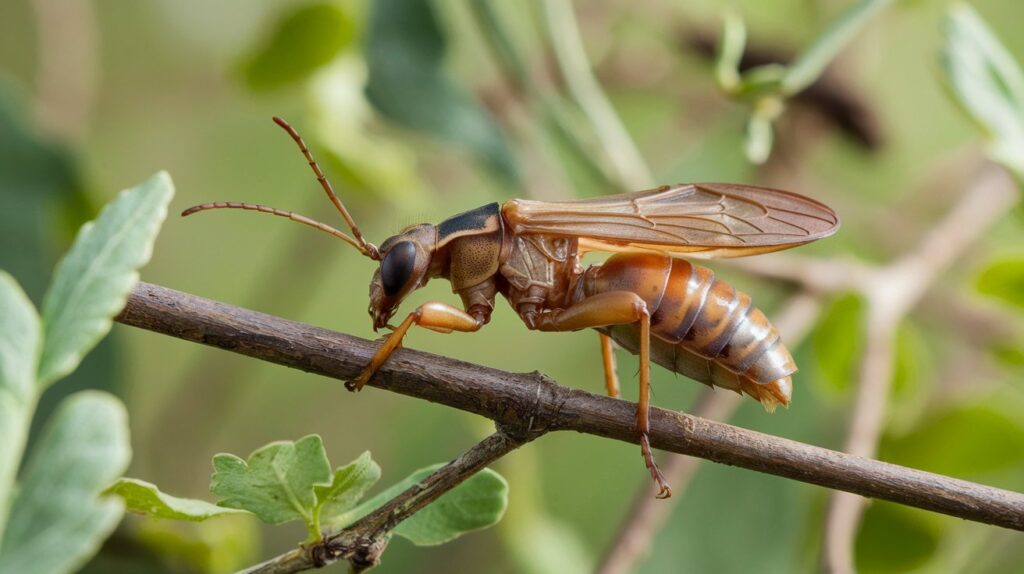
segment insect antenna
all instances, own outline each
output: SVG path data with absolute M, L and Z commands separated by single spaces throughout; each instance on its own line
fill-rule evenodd
M 364 239 L 353 219 L 343 204 L 306 145 L 299 133 L 287 122 L 281 118 L 274 116 L 273 121 L 288 133 L 296 143 L 313 171 L 318 181 L 330 200 L 344 218 L 351 230 L 357 244 L 353 244 L 364 254 L 374 260 L 381 260 L 378 248 Z
M 185 217 L 203 211 L 218 209 L 240 209 L 267 213 L 292 220 L 330 234 L 354 246 L 357 250 L 374 259 L 379 259 L 379 254 L 375 257 L 369 253 L 377 254 L 376 248 L 370 245 L 373 250 L 368 252 L 354 239 L 340 230 L 297 213 L 259 204 L 236 202 L 211 202 L 190 207 L 182 212 L 181 216 Z

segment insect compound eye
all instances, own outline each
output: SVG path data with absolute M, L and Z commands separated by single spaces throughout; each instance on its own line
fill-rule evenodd
M 403 241 L 394 245 L 383 258 L 380 267 L 380 271 L 383 289 L 386 295 L 393 296 L 398 293 L 410 278 L 414 269 L 416 254 L 415 245 L 409 241 Z

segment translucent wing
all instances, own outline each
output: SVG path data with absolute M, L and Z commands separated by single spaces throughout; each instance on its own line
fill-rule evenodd
M 513 200 L 503 204 L 502 213 L 516 234 L 540 234 L 578 237 L 581 250 L 609 252 L 646 250 L 688 254 L 695 257 L 738 257 L 790 248 L 831 235 L 839 228 L 839 220 L 835 213 L 824 204 L 790 192 L 737 184 L 703 183 L 666 186 L 651 190 L 574 201 L 556 202 Z

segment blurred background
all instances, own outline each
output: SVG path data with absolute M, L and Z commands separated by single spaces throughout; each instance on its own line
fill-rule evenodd
M 4 0 L 0 13 L 0 263 L 20 281 L 38 305 L 56 259 L 81 225 L 118 192 L 165 168 L 178 186 L 172 212 L 215 199 L 265 203 L 343 227 L 289 138 L 270 122 L 272 114 L 287 118 L 305 136 L 366 236 L 377 243 L 412 222 L 434 222 L 485 203 L 519 197 L 568 198 L 641 189 L 654 183 L 730 181 L 786 188 L 831 204 L 844 220 L 839 235 L 799 250 L 799 256 L 884 264 L 910 249 L 970 188 L 985 160 L 982 137 L 949 96 L 939 64 L 947 1 L 898 1 L 869 20 L 840 52 L 819 82 L 788 101 L 784 111 L 758 108 L 764 101 L 727 92 L 716 80 L 715 55 L 725 10 L 720 2 L 499 2 L 439 0 L 70 2 L 57 0 Z M 176 495 L 206 499 L 213 453 L 247 453 L 272 440 L 321 434 L 336 465 L 371 450 L 388 484 L 425 465 L 451 459 L 490 431 L 489 421 L 424 402 L 370 389 L 355 396 L 333 381 L 118 325 L 69 381 L 49 394 L 102 387 L 129 404 L 134 455 L 130 473 Z M 885 460 L 1014 490 L 1024 489 L 1024 217 L 1019 207 L 999 218 L 931 288 L 895 335 L 893 379 L 879 456 Z M 397 538 L 385 554 L 380 572 L 589 572 L 600 562 L 647 475 L 634 446 L 576 434 L 552 434 L 503 459 L 497 468 L 510 482 L 510 509 L 499 526 L 436 548 L 418 548 Z M 366 288 L 374 266 L 346 244 L 279 219 L 234 211 L 166 221 L 142 280 L 372 339 Z M 707 462 L 677 495 L 678 506 L 636 569 L 641 572 L 792 572 L 817 570 L 828 490 Z M 790 345 L 799 365 L 792 408 L 770 415 L 748 399 L 728 420 L 742 427 L 830 448 L 844 447 L 862 346 L 865 302 L 857 293 L 826 293 L 808 336 Z M 855 542 L 857 565 L 862 572 L 1013 572 L 1024 562 L 1021 534 L 885 503 L 871 504 Z M 305 535 L 299 524 L 268 528 L 242 518 L 183 526 L 128 517 L 85 572 L 228 572 L 290 548 Z M 540 370 L 561 383 L 601 393 L 603 381 L 597 335 L 530 333 L 501 302 L 489 327 L 472 336 L 412 332 L 407 346 L 514 371 Z M 740 68 L 790 60 L 815 41 L 852 3 L 834 0 L 750 0 L 732 3 L 749 36 Z M 984 0 L 971 3 L 1017 60 L 1024 60 L 1024 4 L 1011 0 Z M 712 263 L 771 316 L 798 286 Z M 703 387 L 655 367 L 654 404 L 686 411 Z M 446 282 L 435 282 L 409 299 L 407 309 L 428 298 L 457 302 Z M 619 352 L 625 398 L 635 400 L 636 359 Z M 752 111 L 775 122 L 772 141 L 750 119 Z M 37 423 L 60 397 L 46 396 Z

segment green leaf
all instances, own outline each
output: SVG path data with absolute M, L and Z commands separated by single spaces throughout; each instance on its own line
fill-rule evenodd
M 940 547 L 940 531 L 923 511 L 883 501 L 873 501 L 866 511 L 856 541 L 856 564 L 859 572 L 870 573 L 900 573 L 912 571 L 924 565 Z
M 807 49 L 789 66 L 781 84 L 781 92 L 786 95 L 796 94 L 812 84 L 819 78 L 829 64 L 863 27 L 876 15 L 891 4 L 893 0 L 860 0 L 835 22 Z
M 162 493 L 155 484 L 132 478 L 121 478 L 106 489 L 102 494 L 119 496 L 124 500 L 127 511 L 156 518 L 163 518 L 199 522 L 215 516 L 233 514 L 247 514 L 245 511 L 221 507 L 202 500 L 180 498 Z
M 99 498 L 100 491 L 124 472 L 131 456 L 126 413 L 122 402 L 107 393 L 84 391 L 71 396 L 60 405 L 46 428 L 23 474 L 19 490 L 14 499 L 7 528 L 0 549 L 0 572 L 50 574 L 74 571 L 99 549 L 101 542 L 115 529 L 124 511 L 120 500 Z
M 422 196 L 422 182 L 415 171 L 415 151 L 395 135 L 379 129 L 379 119 L 368 101 L 364 90 L 367 74 L 365 63 L 360 55 L 344 55 L 319 72 L 309 84 L 309 111 L 310 123 L 315 129 L 315 138 L 328 154 L 321 157 L 340 177 L 339 184 L 355 187 L 403 204 Z
M 1017 369 L 1024 367 L 1024 344 L 1018 343 L 1017 344 L 995 345 L 991 351 L 996 360 L 1005 366 Z
M 167 564 L 173 564 L 176 571 L 210 574 L 228 574 L 242 570 L 259 559 L 261 550 L 260 537 L 261 523 L 250 518 L 244 513 L 203 522 L 184 522 L 161 520 L 145 520 L 138 524 L 133 533 L 136 540 Z
M 372 105 L 382 114 L 400 125 L 427 133 L 461 147 L 506 181 L 515 182 L 519 178 L 511 150 L 498 126 L 469 94 L 451 81 L 444 68 L 445 40 L 431 3 L 420 0 L 377 0 L 373 5 L 366 54 L 369 72 L 366 94 Z
M 318 69 L 332 61 L 337 55 L 352 44 L 356 36 L 356 28 L 352 17 L 337 3 L 330 2 L 303 5 L 293 9 L 282 17 L 268 39 L 247 57 L 242 67 L 246 83 L 252 90 L 269 90 L 302 81 Z
M 1020 453 L 1024 452 L 1024 429 L 1019 420 L 1004 413 L 1001 407 L 980 404 L 959 407 L 934 414 L 910 432 L 903 435 L 885 437 L 880 446 L 881 459 L 903 465 L 961 478 L 977 477 L 1011 468 L 1020 464 Z
M 269 444 L 253 452 L 246 461 L 232 454 L 218 454 L 213 458 L 214 473 L 212 478 L 211 491 L 219 497 L 218 506 L 250 511 L 266 523 L 278 524 L 294 520 L 302 520 L 312 525 L 315 502 L 315 487 L 329 485 L 331 480 L 330 467 L 321 438 L 317 435 L 310 435 L 295 441 L 280 441 Z
M 1024 258 L 1013 258 L 996 261 L 981 271 L 976 281 L 976 289 L 982 294 L 999 299 L 1020 309 L 1024 309 Z
M 863 301 L 856 295 L 848 294 L 833 301 L 823 313 L 811 335 L 814 357 L 818 375 L 812 378 L 826 391 L 835 394 L 843 393 L 851 387 L 863 339 L 861 322 L 864 311 Z
M 98 218 L 81 228 L 71 249 L 57 266 L 54 279 L 43 301 L 42 311 L 45 339 L 38 375 L 38 384 L 44 387 L 74 370 L 87 352 L 109 331 L 113 316 L 123 307 L 128 294 L 138 278 L 137 269 L 149 260 L 156 235 L 167 211 L 167 206 L 173 194 L 173 185 L 168 174 L 161 172 L 135 188 L 122 192 L 118 198 L 103 209 Z
M 330 485 L 326 486 L 315 486 L 315 490 L 320 519 L 325 522 L 352 509 L 372 486 L 379 480 L 381 473 L 379 465 L 371 459 L 370 453 L 367 451 L 354 461 L 336 470 Z
M 994 158 L 1016 172 L 1019 177 L 1024 177 L 1024 75 L 1016 61 L 971 7 L 963 3 L 957 3 L 950 7 L 944 25 L 946 40 L 941 56 L 941 63 L 953 96 L 960 106 L 991 139 L 991 153 Z
M 489 469 L 484 469 L 399 524 L 393 532 L 408 539 L 417 545 L 424 546 L 442 544 L 470 531 L 489 527 L 500 521 L 508 505 L 508 484 L 501 475 Z M 335 518 L 332 525 L 340 528 L 352 523 L 424 479 L 444 465 L 438 464 L 415 471 L 405 479 L 366 501 L 350 512 Z
M 13 277 L 0 269 L 0 438 L 0 497 L 0 539 L 2 539 L 11 495 L 17 470 L 24 448 L 35 403 L 35 375 L 41 342 L 40 321 L 33 305 Z

